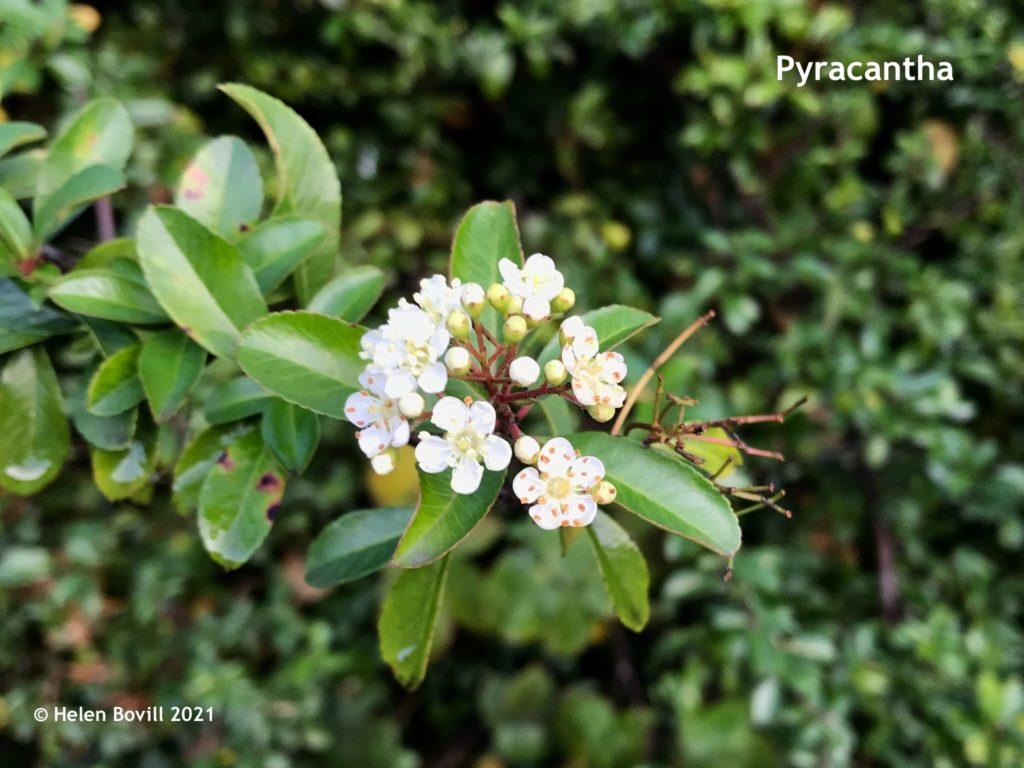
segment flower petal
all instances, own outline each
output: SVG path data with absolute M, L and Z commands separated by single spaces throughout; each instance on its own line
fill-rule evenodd
M 574 484 L 582 486 L 584 489 L 588 489 L 597 482 L 603 479 L 605 474 L 605 468 L 601 460 L 592 456 L 582 456 L 575 459 L 570 470 Z
M 549 501 L 543 505 L 537 504 L 530 507 L 529 512 L 531 519 L 540 527 L 545 530 L 553 530 L 563 525 L 563 516 L 560 508 L 557 502 Z
M 447 441 L 437 436 L 421 433 L 421 439 L 415 450 L 416 459 L 422 471 L 433 474 L 441 472 L 449 468 L 448 461 L 451 455 L 451 447 Z
M 542 295 L 535 294 L 526 298 L 523 303 L 522 313 L 526 317 L 535 321 L 540 321 L 545 319 L 551 315 L 551 309 L 549 299 Z
M 360 448 L 364 454 L 371 458 L 385 450 L 390 445 L 391 435 L 385 424 L 379 423 L 361 430 L 358 434 L 358 443 Z
M 513 491 L 523 504 L 533 503 L 538 498 L 545 487 L 545 483 L 540 479 L 537 469 L 533 467 L 527 467 L 517 474 L 513 481 Z
M 417 383 L 415 376 L 411 372 L 404 370 L 395 370 L 388 373 L 384 389 L 385 393 L 389 398 L 396 399 L 410 392 L 415 391 Z
M 433 409 L 431 420 L 435 425 L 447 432 L 460 431 L 466 427 L 469 412 L 465 404 L 461 400 L 447 395 L 439 400 Z
M 563 337 L 570 340 L 583 333 L 585 326 L 580 316 L 573 316 L 564 320 L 560 326 L 560 330 Z
M 564 476 L 575 458 L 575 450 L 566 438 L 556 437 L 546 442 L 538 459 L 538 468 L 545 476 Z
M 593 389 L 580 380 L 574 378 L 572 382 L 572 388 L 574 395 L 579 403 L 584 406 L 596 404 L 597 400 Z
M 512 453 L 512 449 L 508 442 L 504 439 L 495 435 L 490 435 L 485 439 L 482 450 L 485 465 L 489 470 L 496 471 L 503 470 L 509 465 Z
M 374 419 L 374 415 L 371 410 L 378 402 L 366 392 L 357 392 L 350 395 L 347 399 L 345 405 L 345 414 L 347 419 L 352 423 L 361 428 L 369 425 Z
M 496 412 L 493 406 L 487 401 L 475 401 L 468 407 L 468 416 L 465 423 L 476 431 L 485 434 L 490 434 L 494 432 L 496 419 Z
M 483 466 L 468 457 L 463 457 L 453 469 L 451 480 L 451 489 L 457 493 L 466 495 L 475 493 L 479 487 L 483 473 Z
M 575 336 L 572 341 L 573 351 L 579 357 L 593 357 L 598 354 L 599 348 L 598 338 L 594 328 L 585 325 L 581 334 Z
M 627 367 L 622 355 L 616 352 L 607 352 L 602 355 L 603 368 L 604 376 L 613 382 L 618 383 L 624 379 L 627 373 Z
M 567 498 L 567 509 L 564 514 L 565 519 L 569 525 L 576 527 L 589 525 L 595 519 L 598 505 L 595 500 L 588 495 L 574 495 Z
M 391 438 L 390 444 L 394 447 L 401 447 L 408 444 L 410 437 L 410 428 L 409 423 L 403 416 L 393 416 L 388 422 Z
M 423 391 L 432 394 L 436 394 L 444 390 L 447 383 L 448 375 L 446 366 L 441 362 L 435 362 L 425 368 L 421 373 L 418 380 L 418 384 Z

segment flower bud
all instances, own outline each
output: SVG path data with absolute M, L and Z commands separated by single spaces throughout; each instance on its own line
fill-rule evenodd
M 587 407 L 587 412 L 595 421 L 602 422 L 610 421 L 615 416 L 615 410 L 612 406 L 603 404 L 595 404 Z
M 469 338 L 471 327 L 471 322 L 468 316 L 463 312 L 456 310 L 449 313 L 446 322 L 447 330 L 451 333 L 454 338 L 465 341 Z
M 390 448 L 378 454 L 371 459 L 371 467 L 373 472 L 379 475 L 386 475 L 390 473 L 395 469 L 397 460 L 397 450 L 394 448 Z
M 567 371 L 565 366 L 561 360 L 555 359 L 547 362 L 544 367 L 544 375 L 547 382 L 552 385 L 561 385 L 566 379 L 567 375 Z
M 479 284 L 473 283 L 467 283 L 462 287 L 461 302 L 468 315 L 474 319 L 479 318 L 486 305 L 486 298 L 483 289 Z
M 540 374 L 540 366 L 533 358 L 526 356 L 515 358 L 511 363 L 509 369 L 509 375 L 513 382 L 518 385 L 524 387 L 528 387 L 537 381 Z
M 527 321 L 528 327 L 533 328 L 539 325 L 550 318 L 550 308 L 544 313 L 536 312 L 537 307 L 532 307 L 526 308 L 524 304 L 523 315 Z
M 525 464 L 534 464 L 538 457 L 540 450 L 540 445 L 536 439 L 528 435 L 524 435 L 515 441 L 513 450 L 518 460 Z
M 494 283 L 488 287 L 486 294 L 486 298 L 493 308 L 500 312 L 504 312 L 507 308 L 510 297 L 510 293 L 505 286 L 499 283 Z
M 604 480 L 591 487 L 590 494 L 595 501 L 602 506 L 614 502 L 617 495 L 617 489 L 611 482 Z
M 469 372 L 471 365 L 471 358 L 469 352 L 465 349 L 461 347 L 452 347 L 445 353 L 444 360 L 446 366 L 449 372 L 454 375 L 463 375 Z
M 527 324 L 524 318 L 518 315 L 514 315 L 507 318 L 504 324 L 504 341 L 510 343 L 516 343 L 522 340 L 525 336 L 528 330 Z
M 554 313 L 563 313 L 571 309 L 575 304 L 575 294 L 572 289 L 565 287 L 555 297 L 551 302 L 551 308 Z
M 412 392 L 401 396 L 398 401 L 398 407 L 401 414 L 407 418 L 412 419 L 418 418 L 423 412 L 425 407 L 425 403 L 423 397 L 417 392 Z
M 505 313 L 510 316 L 513 315 L 518 315 L 522 314 L 523 306 L 523 299 L 518 296 L 510 296 L 506 306 Z

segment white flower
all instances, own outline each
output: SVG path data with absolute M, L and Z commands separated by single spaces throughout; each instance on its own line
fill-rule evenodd
M 390 309 L 388 322 L 377 329 L 367 332 L 362 339 L 362 357 L 369 361 L 368 370 L 384 379 L 383 391 L 391 399 L 415 391 L 417 385 L 428 393 L 440 393 L 447 383 L 447 371 L 443 363 L 438 360 L 450 344 L 450 335 L 443 325 L 436 325 L 425 310 L 402 300 L 397 308 Z
M 534 321 L 539 321 L 551 316 L 551 307 L 550 302 L 558 295 L 564 286 L 564 277 L 555 267 L 554 261 L 546 255 L 535 253 L 526 260 L 524 267 L 520 268 L 512 260 L 502 258 L 499 262 L 499 267 L 505 286 L 512 295 L 521 298 L 523 302 L 522 314 Z
M 579 335 L 583 334 L 587 328 L 584 324 L 581 317 L 577 316 L 572 316 L 564 320 L 560 326 L 560 338 L 563 344 L 567 343 Z
M 450 285 L 444 276 L 438 274 L 420 281 L 420 290 L 412 295 L 415 301 L 430 317 L 434 324 L 443 324 L 451 311 L 462 308 L 461 300 L 463 287 L 459 278 L 454 278 Z
M 497 471 L 507 467 L 511 459 L 512 450 L 507 441 L 493 434 L 497 414 L 490 403 L 483 401 L 472 402 L 468 405 L 455 397 L 442 397 L 434 407 L 431 421 L 446 432 L 443 438 L 422 431 L 415 453 L 420 468 L 426 473 L 438 473 L 452 467 L 451 489 L 460 494 L 472 494 L 478 489 L 483 473 L 481 462 L 490 470 Z
M 360 449 L 371 459 L 385 452 L 390 447 L 401 447 L 409 442 L 410 433 L 408 421 L 401 415 L 396 401 L 383 393 L 384 378 L 367 370 L 361 375 L 359 380 L 364 389 L 349 396 L 346 401 L 345 412 L 347 419 L 359 428 L 357 437 Z
M 540 446 L 537 440 L 531 436 L 527 435 L 523 435 L 516 440 L 513 448 L 514 454 L 519 460 L 525 464 L 535 464 L 540 451 Z
M 444 354 L 444 362 L 449 372 L 455 375 L 462 375 L 468 372 L 471 367 L 471 358 L 469 353 L 464 347 L 452 347 Z
M 396 468 L 396 452 L 392 449 L 374 456 L 371 460 L 371 467 L 374 473 L 380 475 L 386 475 L 391 473 Z
M 514 383 L 523 387 L 527 387 L 536 382 L 540 374 L 540 368 L 538 363 L 534 359 L 527 356 L 522 356 L 513 360 L 509 368 L 509 375 Z
M 573 317 L 562 324 L 561 334 L 569 340 L 562 349 L 562 361 L 572 377 L 572 389 L 577 400 L 584 406 L 604 405 L 619 409 L 624 403 L 627 391 L 619 384 L 626 377 L 627 367 L 621 354 L 614 352 L 599 353 L 597 334 L 592 327 L 584 326 L 579 318 Z
M 529 513 L 534 522 L 547 531 L 563 526 L 587 526 L 595 519 L 598 504 L 589 493 L 590 488 L 603 480 L 605 470 L 602 462 L 594 456 L 578 456 L 569 441 L 559 436 L 548 441 L 541 450 L 536 467 L 527 467 L 516 475 L 513 481 L 513 489 L 523 504 L 530 504 Z

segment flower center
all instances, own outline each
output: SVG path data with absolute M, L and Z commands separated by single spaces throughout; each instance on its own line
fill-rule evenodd
M 458 432 L 451 432 L 446 435 L 446 439 L 452 447 L 454 453 L 471 459 L 475 459 L 482 455 L 482 449 L 484 441 L 484 435 L 474 430 L 468 429 Z
M 432 356 L 429 344 L 407 340 L 405 343 L 405 363 L 404 367 L 415 375 L 419 375 L 425 367 L 432 362 Z
M 571 494 L 572 488 L 571 484 L 567 478 L 562 476 L 558 476 L 549 479 L 547 483 L 547 495 L 552 498 L 560 500 L 565 498 Z

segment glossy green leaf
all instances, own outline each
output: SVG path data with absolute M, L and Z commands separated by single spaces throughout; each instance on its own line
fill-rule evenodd
M 123 188 L 126 182 L 123 173 L 117 169 L 101 165 L 94 165 L 81 170 L 66 181 L 40 204 L 38 197 L 34 209 L 34 230 L 37 242 L 44 242 L 58 232 L 90 202 L 111 194 Z
M 197 510 L 202 484 L 219 457 L 223 454 L 228 445 L 254 429 L 251 424 L 232 423 L 213 427 L 206 429 L 187 445 L 175 467 L 172 488 L 172 499 L 179 512 L 183 514 L 189 514 Z
M 70 179 L 90 166 L 107 166 L 116 170 L 123 169 L 132 149 L 134 131 L 129 115 L 121 103 L 111 98 L 99 98 L 89 102 L 71 118 L 51 143 L 39 169 L 36 209 L 40 210 L 46 206 L 50 198 Z
M 139 377 L 156 422 L 163 422 L 169 419 L 179 410 L 198 381 L 206 361 L 206 351 L 192 341 L 178 329 L 172 329 L 150 335 L 144 339 L 138 362 Z
M 270 315 L 252 324 L 243 334 L 238 353 L 238 361 L 248 375 L 268 390 L 288 401 L 319 413 L 338 418 L 344 418 L 344 403 L 348 394 L 359 388 L 358 378 L 366 364 L 360 357 L 360 340 L 366 330 L 337 319 L 309 312 L 282 312 Z
M 0 187 L 4 188 L 11 196 L 18 200 L 25 200 L 31 198 L 36 194 L 37 181 L 46 153 L 43 149 L 33 149 L 0 159 Z
M 68 411 L 74 427 L 90 445 L 108 451 L 116 451 L 128 448 L 134 436 L 138 419 L 138 410 L 133 408 L 112 416 L 98 416 L 89 412 L 86 407 L 87 385 L 95 373 L 95 367 L 84 375 L 78 385 L 73 388 L 67 400 Z
M 520 242 L 514 204 L 510 201 L 501 202 L 487 201 L 474 206 L 463 216 L 455 235 L 450 256 L 449 273 L 451 278 L 458 278 L 465 282 L 478 283 L 485 291 L 489 285 L 502 280 L 498 267 L 501 258 L 507 258 L 520 265 L 524 263 L 522 248 Z M 492 329 L 498 326 L 498 314 L 488 306 L 481 317 L 483 322 Z
M 120 349 L 102 362 L 88 386 L 86 403 L 89 412 L 99 416 L 111 416 L 125 411 L 140 403 L 145 396 L 138 373 L 138 363 L 141 346 L 137 344 Z
M 75 269 L 60 279 L 50 288 L 49 297 L 58 305 L 71 312 L 121 323 L 141 324 L 159 324 L 168 322 L 168 317 L 152 294 L 139 267 L 133 262 L 120 259 L 108 266 L 88 269 Z
M 279 509 L 285 486 L 284 477 L 258 432 L 254 429 L 231 443 L 218 458 L 203 483 L 199 498 L 199 529 L 204 545 L 212 557 L 227 568 L 236 568 L 248 560 L 264 540 Z
M 381 655 L 400 683 L 408 689 L 416 689 L 425 676 L 438 617 L 444 593 L 450 558 L 445 557 L 426 567 L 400 571 L 385 598 L 378 624 Z
M 107 267 L 119 260 L 138 261 L 134 238 L 116 238 L 109 241 L 99 243 L 89 250 L 74 266 L 73 271 Z
M 647 623 L 649 616 L 648 592 L 650 579 L 646 561 L 641 551 L 625 531 L 611 518 L 600 510 L 594 521 L 586 530 L 595 553 L 604 584 L 616 613 L 622 623 L 631 630 L 639 632 Z
M 319 442 L 320 432 L 318 416 L 310 411 L 282 400 L 275 398 L 267 407 L 263 415 L 261 427 L 264 441 L 278 460 L 285 468 L 294 473 L 302 473 L 311 460 Z
M 385 283 L 385 277 L 382 271 L 373 266 L 365 266 L 349 270 L 344 274 L 338 276 L 322 287 L 309 303 L 308 310 L 330 316 L 350 322 L 359 322 L 369 311 L 381 296 Z
M 4 156 L 13 149 L 23 145 L 41 140 L 46 137 L 46 130 L 41 126 L 33 123 L 21 121 L 14 121 L 0 124 L 0 157 Z
M 73 319 L 47 306 L 36 307 L 28 295 L 21 290 L 14 282 L 5 278 L 0 278 L 0 354 L 27 346 L 55 335 L 70 333 L 79 326 Z
M 204 404 L 204 414 L 207 422 L 213 425 L 233 422 L 262 413 L 275 398 L 256 382 L 244 376 L 239 376 L 217 386 L 207 398 Z
M 389 508 L 364 510 L 347 513 L 327 526 L 311 544 L 306 565 L 306 580 L 311 586 L 323 588 L 353 581 L 384 568 L 390 561 L 398 543 L 411 518 L 412 510 L 408 508 Z
M 167 207 L 149 208 L 140 221 L 137 233 L 137 249 L 147 282 L 160 304 L 181 329 L 216 356 L 234 358 L 241 329 L 257 318 L 266 314 L 267 308 L 255 278 L 236 248 L 181 211 Z
M 638 309 L 622 305 L 611 305 L 583 314 L 582 319 L 584 324 L 594 328 L 597 334 L 601 352 L 607 351 L 622 343 L 637 333 L 659 322 L 660 318 Z M 536 359 L 541 366 L 560 355 L 561 346 L 557 333 L 543 349 Z
M 0 485 L 17 495 L 30 495 L 40 490 L 55 478 L 67 456 L 70 445 L 69 430 L 57 378 L 47 353 L 40 345 L 16 353 L 6 360 L 0 379 Z
M 235 240 L 259 218 L 263 201 L 263 186 L 258 165 L 250 149 L 241 139 L 231 136 L 222 136 L 208 142 L 200 148 L 184 170 L 175 199 L 175 204 L 193 218 L 227 240 Z
M 601 432 L 583 432 L 570 437 L 570 442 L 584 454 L 594 455 L 604 463 L 607 479 L 616 485 L 618 491 L 617 504 L 660 527 L 690 539 L 726 557 L 732 557 L 740 547 L 741 535 L 738 521 L 725 497 L 697 470 L 662 453 L 645 447 L 639 442 Z
M 420 499 L 412 519 L 396 550 L 393 560 L 395 565 L 405 568 L 419 568 L 443 556 L 464 539 L 491 509 L 504 482 L 505 472 L 484 471 L 479 489 L 474 494 L 457 494 L 450 488 L 451 470 L 436 474 L 420 473 Z
M 139 338 L 130 327 L 116 322 L 100 319 L 86 317 L 82 318 L 102 356 L 108 357 L 125 347 L 139 343 Z
M 125 449 L 112 451 L 95 448 L 91 451 L 91 456 L 94 481 L 105 497 L 112 501 L 123 500 L 135 496 L 150 486 L 156 463 L 156 432 L 151 428 L 139 428 L 137 434 Z
M 325 229 L 319 222 L 294 216 L 280 216 L 262 223 L 242 238 L 238 244 L 241 254 L 253 272 L 262 292 L 266 295 L 281 285 L 297 266 L 310 256 L 325 237 Z
M 239 84 L 220 85 L 221 90 L 246 110 L 258 123 L 265 134 L 274 156 L 278 177 L 276 214 L 294 213 L 320 222 L 325 227 L 325 237 L 309 259 L 299 267 L 295 274 L 296 291 L 301 302 L 306 305 L 316 292 L 332 275 L 338 250 L 341 218 L 341 188 L 334 165 L 316 133 L 296 112 L 279 100 L 248 86 Z
M 32 247 L 33 234 L 31 224 L 21 207 L 11 194 L 0 186 L 0 265 L 6 262 L 12 264 L 23 259 L 30 254 Z
M 564 435 L 572 433 L 578 427 L 578 420 L 575 410 L 563 397 L 555 395 L 542 397 L 538 399 L 535 407 L 544 419 L 546 430 L 543 434 L 554 436 Z

